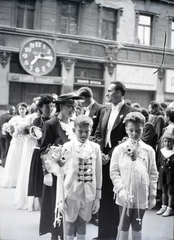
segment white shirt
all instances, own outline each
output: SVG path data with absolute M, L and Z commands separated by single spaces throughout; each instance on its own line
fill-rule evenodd
M 120 102 L 119 102 L 116 106 L 112 104 L 112 108 L 109 118 L 107 127 L 106 136 L 106 142 L 105 147 L 108 143 L 109 147 L 111 147 L 111 143 L 110 136 L 114 123 L 121 109 L 124 104 L 124 100 Z
M 84 111 L 85 111 L 84 115 L 89 116 L 90 112 L 90 111 L 92 107 L 95 102 L 92 98 L 92 102 L 86 107 L 84 107 Z

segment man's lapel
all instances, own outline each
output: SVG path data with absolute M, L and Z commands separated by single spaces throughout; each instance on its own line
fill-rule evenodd
M 128 105 L 124 104 L 119 112 L 117 117 L 114 123 L 112 130 L 116 128 L 123 120 L 125 117 L 127 113 L 127 106 Z
M 102 121 L 102 127 L 103 131 L 105 131 L 107 127 L 108 122 L 111 111 L 111 107 L 107 107 L 109 108 L 106 108 Z
M 90 116 L 92 118 L 95 114 L 97 109 L 97 105 L 94 101 L 94 104 L 93 104 L 89 114 L 89 118 Z

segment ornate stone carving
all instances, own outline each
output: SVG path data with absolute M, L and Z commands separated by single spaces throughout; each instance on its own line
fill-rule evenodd
M 71 71 L 72 67 L 72 65 L 77 61 L 75 59 L 69 58 L 61 58 L 61 64 L 64 64 L 65 68 L 68 73 Z
M 160 67 L 158 71 L 158 77 L 160 80 L 161 82 L 164 78 L 165 74 L 165 69 Z
M 105 49 L 106 59 L 110 61 L 114 61 L 117 60 L 117 55 L 119 48 L 117 46 L 111 45 L 107 45 L 109 46 L 105 46 Z
M 7 65 L 9 57 L 11 56 L 11 52 L 5 51 L 0 51 L 0 62 L 3 68 L 5 68 L 6 64 Z
M 110 61 L 111 62 L 107 62 L 104 64 L 107 69 L 110 76 L 112 76 L 114 72 L 115 66 L 116 68 L 116 63 L 114 63 Z
M 98 12 L 100 12 L 102 8 L 102 5 L 101 4 L 97 4 L 98 10 Z

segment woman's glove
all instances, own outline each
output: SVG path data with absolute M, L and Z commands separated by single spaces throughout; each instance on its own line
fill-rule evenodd
M 119 198 L 123 205 L 128 204 L 128 195 L 125 189 L 121 189 L 118 194 Z
M 154 196 L 150 196 L 148 202 L 148 208 L 149 210 L 153 208 L 156 204 L 156 197 Z
M 44 178 L 43 183 L 46 185 L 51 187 L 53 183 L 53 178 L 51 173 L 49 173 L 45 175 Z

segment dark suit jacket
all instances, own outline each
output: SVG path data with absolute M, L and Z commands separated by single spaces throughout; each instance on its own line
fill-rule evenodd
M 93 103 L 95 104 L 93 104 L 89 114 L 89 118 L 90 116 L 93 120 L 93 127 L 92 131 L 91 136 L 93 136 L 96 130 L 99 120 L 100 113 L 101 109 L 105 107 L 105 106 L 102 105 L 96 102 Z
M 109 152 L 111 155 L 115 146 L 117 146 L 119 141 L 121 141 L 126 135 L 125 129 L 125 125 L 123 122 L 124 119 L 127 113 L 135 111 L 139 111 L 138 110 L 129 106 L 125 104 L 124 104 L 121 109 L 114 123 L 111 133 L 111 149 Z M 101 112 L 98 126 L 96 130 L 95 135 L 96 138 L 100 138 L 102 139 L 101 150 L 103 151 L 105 147 L 106 141 L 106 134 L 107 126 L 109 118 L 111 111 L 111 106 L 109 106 L 104 109 L 101 110 Z

